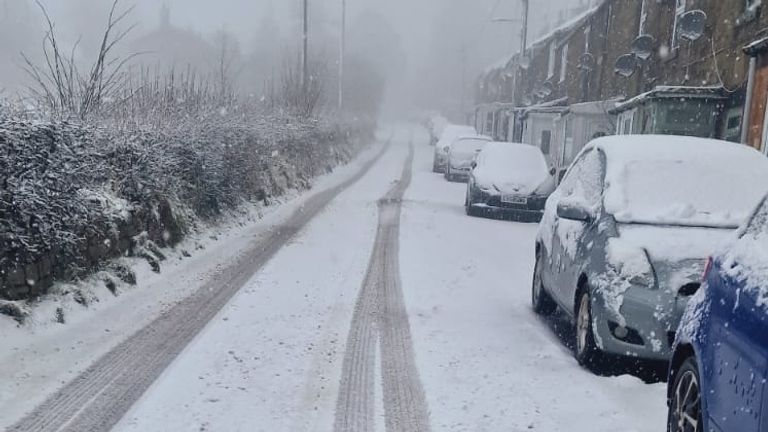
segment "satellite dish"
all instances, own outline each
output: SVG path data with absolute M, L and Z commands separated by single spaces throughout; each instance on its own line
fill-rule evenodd
M 546 81 L 543 85 L 541 91 L 544 96 L 549 96 L 554 92 L 555 88 L 554 84 L 550 81 Z
M 633 54 L 627 54 L 618 58 L 615 64 L 615 72 L 620 75 L 626 78 L 631 77 L 635 72 L 637 68 L 637 57 Z
M 594 56 L 590 53 L 585 53 L 580 56 L 579 63 L 579 68 L 585 70 L 590 70 L 594 69 L 595 64 L 595 60 Z
M 651 57 L 654 50 L 654 45 L 655 41 L 653 37 L 649 35 L 641 35 L 634 40 L 632 44 L 632 53 L 638 58 L 644 61 Z
M 680 16 L 678 23 L 678 36 L 681 38 L 692 42 L 697 40 L 704 35 L 707 18 L 706 13 L 701 10 L 692 10 Z

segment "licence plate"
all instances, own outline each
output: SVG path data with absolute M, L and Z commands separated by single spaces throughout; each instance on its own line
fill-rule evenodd
M 525 197 L 516 196 L 512 195 L 503 195 L 501 199 L 502 203 L 513 204 L 517 204 L 526 205 L 528 201 L 529 200 Z

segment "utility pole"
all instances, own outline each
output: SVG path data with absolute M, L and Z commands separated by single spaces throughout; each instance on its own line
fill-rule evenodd
M 308 20 L 308 0 L 303 0 L 303 34 L 302 65 L 302 87 L 304 92 L 306 93 L 308 88 L 309 78 L 308 53 L 308 31 L 309 27 Z
M 467 85 L 466 81 L 467 69 L 467 49 L 465 44 L 461 49 L 462 75 L 461 94 L 460 109 L 460 113 L 463 117 L 465 113 L 466 95 Z
M 520 55 L 523 57 L 527 48 L 528 27 L 529 15 L 529 0 L 522 0 L 523 4 L 523 24 L 521 33 L 521 51 Z
M 343 108 L 344 102 L 344 71 L 345 59 L 346 37 L 346 0 L 342 0 L 340 42 L 338 84 L 338 108 L 340 112 Z

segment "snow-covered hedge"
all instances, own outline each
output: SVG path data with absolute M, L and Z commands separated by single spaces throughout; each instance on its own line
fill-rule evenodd
M 162 128 L 138 128 L 122 129 L 97 125 L 79 125 L 63 122 L 37 122 L 13 120 L 0 116 L 0 298 L 13 299 L 26 298 L 44 293 L 54 280 L 76 278 L 94 270 L 106 259 L 123 254 L 140 254 L 146 243 L 161 246 L 178 242 L 196 220 L 213 218 L 246 202 L 265 202 L 292 189 L 308 188 L 312 178 L 348 160 L 370 135 L 370 128 L 362 124 L 342 124 L 324 120 L 305 120 L 279 115 L 258 115 L 251 118 L 221 118 L 185 122 Z

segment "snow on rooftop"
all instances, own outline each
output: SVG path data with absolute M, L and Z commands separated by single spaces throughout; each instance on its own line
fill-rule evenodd
M 623 102 L 617 103 L 615 107 L 612 111 L 616 112 L 628 109 L 648 99 L 655 97 L 677 97 L 720 98 L 725 98 L 722 94 L 723 87 L 719 86 L 702 86 L 698 87 L 692 86 L 658 86 L 649 91 L 636 96 Z
M 605 1 L 598 1 L 596 5 L 575 16 L 548 33 L 543 35 L 538 38 L 530 45 L 529 49 L 534 48 L 551 39 L 560 33 L 570 31 L 582 24 L 587 19 L 593 15 L 602 5 Z

